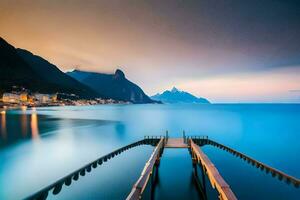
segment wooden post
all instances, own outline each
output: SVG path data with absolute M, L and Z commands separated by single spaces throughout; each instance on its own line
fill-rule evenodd
M 168 130 L 166 130 L 166 141 L 168 141 Z
M 191 147 L 191 152 L 192 164 L 194 168 L 196 164 L 196 158 L 195 160 L 196 156 L 194 151 Z

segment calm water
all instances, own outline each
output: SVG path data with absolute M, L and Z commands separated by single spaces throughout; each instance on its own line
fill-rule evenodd
M 163 135 L 167 129 L 171 137 L 181 137 L 184 129 L 188 135 L 207 135 L 212 139 L 229 146 L 276 168 L 294 176 L 300 178 L 300 105 L 250 104 L 229 104 L 225 105 L 112 105 L 77 107 L 62 107 L 40 108 L 36 110 L 16 111 L 9 111 L 1 115 L 0 126 L 0 199 L 21 199 L 25 197 L 87 163 L 113 150 L 136 140 L 142 139 L 144 135 Z M 56 196 L 50 196 L 50 199 L 124 199 L 139 176 L 153 149 L 151 146 L 141 146 L 130 150 L 116 157 L 90 173 L 69 187 L 64 187 L 61 193 Z M 232 155 L 210 146 L 206 146 L 202 148 L 214 163 L 239 199 L 300 199 L 300 189 L 295 188 L 264 173 Z M 199 199 L 200 194 L 195 184 L 190 155 L 186 149 L 166 149 L 155 177 L 146 189 L 144 199 Z M 216 199 L 217 195 L 206 178 L 206 191 L 209 199 Z

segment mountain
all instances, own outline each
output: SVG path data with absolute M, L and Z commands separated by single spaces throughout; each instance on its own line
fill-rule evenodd
M 159 103 L 154 101 L 147 96 L 140 87 L 128 80 L 125 75 L 121 70 L 117 69 L 114 74 L 108 74 L 92 72 L 88 72 L 76 70 L 66 73 L 70 76 L 74 78 L 84 84 L 88 86 L 100 94 L 107 98 L 111 98 L 116 100 L 127 101 L 134 103 Z
M 33 70 L 30 67 L 18 54 L 16 49 L 5 41 L 4 39 L 0 38 L 0 92 L 5 92 L 3 91 L 10 90 L 13 86 L 17 85 L 36 89 L 37 85 L 41 84 L 42 80 L 38 78 L 36 78 L 37 76 Z
M 205 104 L 210 103 L 207 99 L 203 98 L 199 98 L 187 92 L 181 91 L 174 87 L 173 88 L 171 91 L 168 90 L 159 95 L 159 93 L 151 97 L 152 99 L 163 102 L 164 103 L 201 103 Z
M 96 92 L 84 85 L 78 81 L 70 77 L 61 71 L 54 65 L 50 63 L 46 60 L 38 56 L 34 55 L 30 52 L 26 50 L 21 49 L 17 49 L 8 43 L 2 38 L 0 36 L 0 93 L 7 91 L 10 91 L 13 86 L 22 87 L 26 88 L 33 92 L 48 93 L 61 93 L 74 94 L 79 96 L 83 98 L 89 98 L 99 96 Z

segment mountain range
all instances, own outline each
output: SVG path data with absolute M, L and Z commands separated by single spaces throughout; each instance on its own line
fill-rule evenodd
M 163 102 L 164 103 L 199 103 L 206 104 L 210 103 L 207 99 L 203 98 L 199 98 L 187 92 L 178 90 L 177 88 L 173 87 L 173 89 L 171 90 L 167 90 L 160 94 L 159 93 L 153 96 L 151 96 L 152 99 Z
M 95 97 L 98 95 L 96 92 L 60 71 L 56 66 L 50 63 L 44 59 L 29 52 L 29 51 L 21 49 L 17 49 L 8 43 L 2 38 L 0 36 L 0 93 L 7 91 L 11 91 L 13 87 L 17 87 L 24 88 L 28 89 L 33 92 L 48 93 L 64 93 L 73 94 L 77 95 L 82 98 L 90 98 Z
M 108 74 L 92 72 L 88 72 L 76 70 L 67 73 L 68 75 L 84 84 L 105 97 L 106 98 L 111 98 L 117 100 L 121 100 L 130 102 L 135 103 L 154 103 L 157 101 L 154 101 L 147 96 L 140 87 L 128 80 L 125 76 L 124 72 L 119 69 L 117 69 L 114 74 Z
M 116 70 L 115 74 L 105 74 L 90 72 L 84 72 L 76 70 L 67 74 L 63 72 L 56 66 L 45 59 L 26 50 L 16 48 L 11 45 L 2 38 L 0 36 L 0 94 L 6 92 L 12 91 L 12 88 L 26 88 L 32 92 L 49 93 L 75 94 L 79 98 L 89 99 L 94 98 L 110 98 L 115 100 L 128 101 L 134 103 L 155 103 L 156 101 L 151 100 L 143 91 L 139 86 L 126 79 L 125 74 L 120 70 Z

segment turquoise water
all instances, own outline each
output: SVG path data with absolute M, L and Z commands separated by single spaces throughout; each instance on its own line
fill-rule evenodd
M 171 137 L 181 137 L 183 129 L 189 135 L 207 135 L 212 139 L 229 146 L 280 170 L 299 178 L 300 174 L 300 105 L 294 104 L 215 104 L 210 105 L 108 105 L 73 107 L 60 107 L 40 108 L 36 110 L 16 111 L 9 111 L 1 115 L 0 142 L 0 199 L 20 199 L 29 195 L 87 163 L 115 149 L 134 141 L 142 139 L 144 135 L 164 135 L 167 129 Z M 152 146 L 141 146 L 122 154 L 99 167 L 69 187 L 64 187 L 61 193 L 56 196 L 50 196 L 50 199 L 124 199 L 139 176 L 144 165 L 153 150 Z M 300 199 L 300 190 L 277 179 L 249 165 L 243 161 L 227 153 L 213 147 L 206 146 L 202 148 L 215 164 L 224 178 L 239 199 Z M 200 195 L 193 180 L 193 172 L 190 157 L 187 150 L 180 150 L 166 149 L 159 166 L 157 179 L 154 187 L 146 189 L 145 198 L 164 199 L 197 199 Z M 218 198 L 206 179 L 206 189 L 209 199 Z

